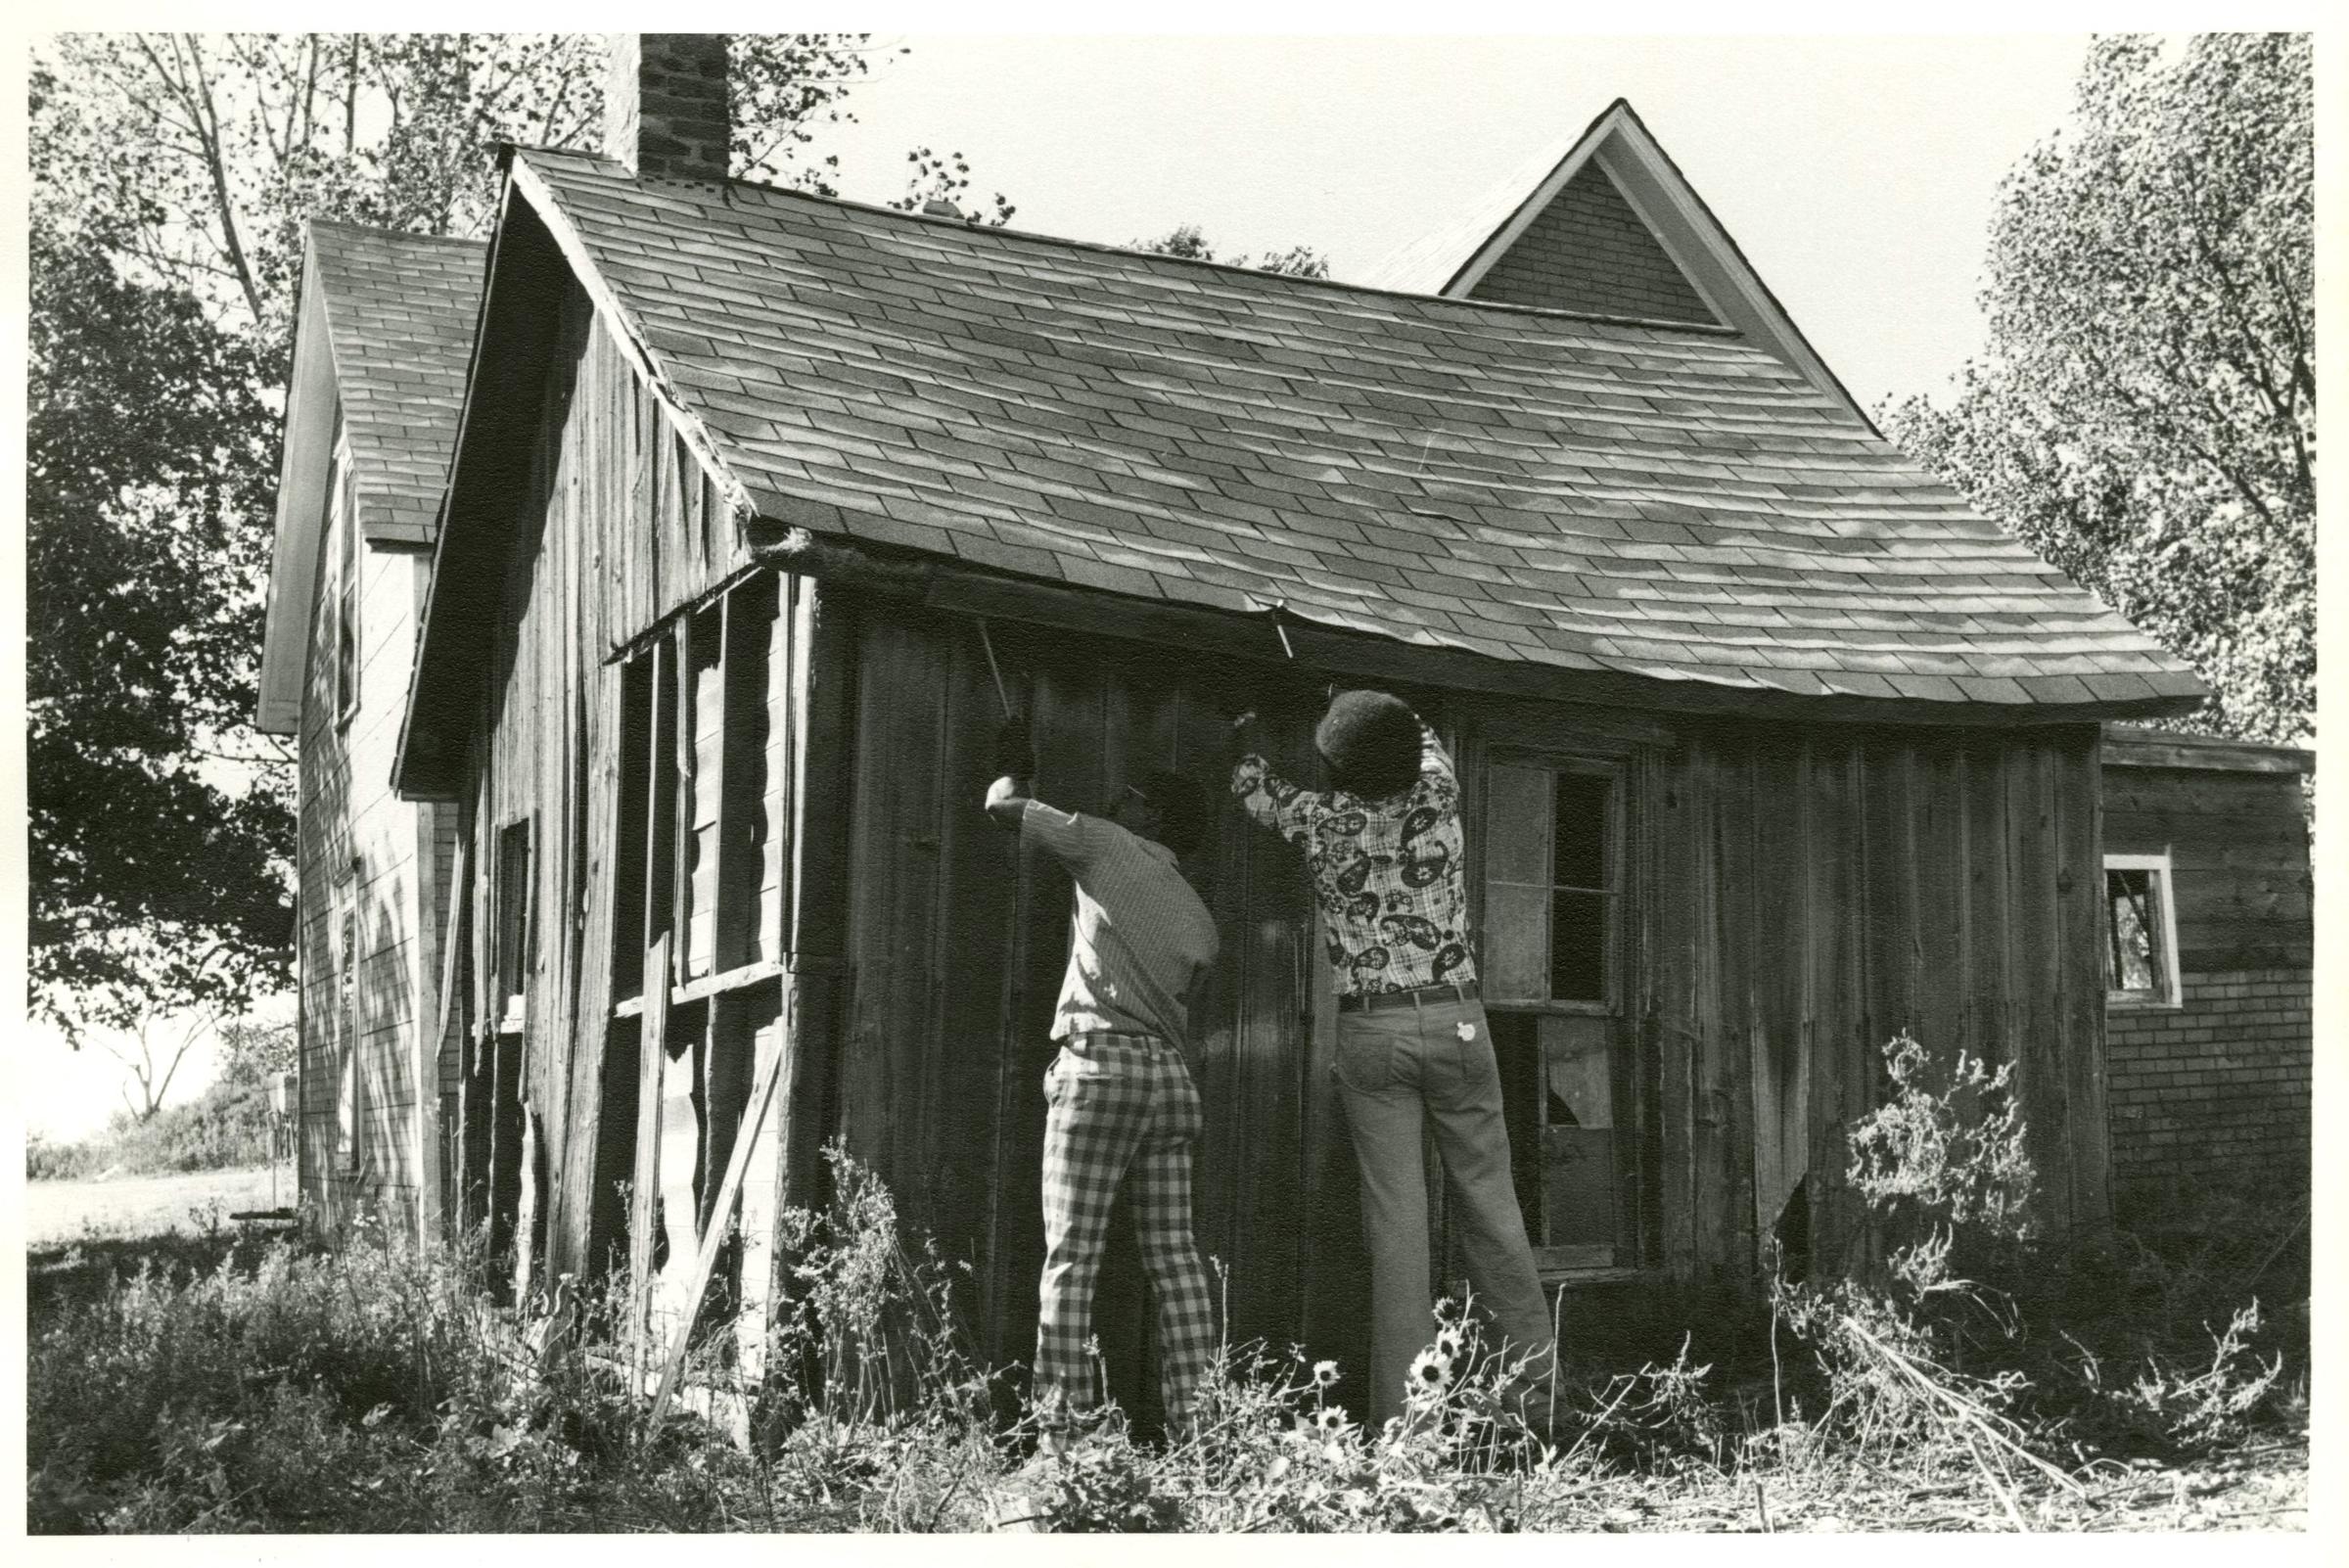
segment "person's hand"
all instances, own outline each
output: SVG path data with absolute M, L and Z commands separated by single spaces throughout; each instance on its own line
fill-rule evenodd
M 993 765 L 996 776 L 1011 776 L 1024 779 L 1033 777 L 1036 763 L 1028 716 L 1022 712 L 1007 716 L 998 727 L 994 741 Z

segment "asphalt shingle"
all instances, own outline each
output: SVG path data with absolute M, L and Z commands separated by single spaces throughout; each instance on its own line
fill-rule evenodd
M 433 540 L 461 417 L 487 251 L 483 242 L 411 234 L 314 220 L 309 225 L 310 254 L 321 284 L 345 424 L 351 449 L 358 517 L 368 537 L 429 544 Z
M 706 422 L 715 450 L 760 510 L 779 521 L 925 550 L 1037 578 L 1233 610 L 1287 608 L 1303 619 L 1497 658 L 1811 694 L 1903 695 L 1931 702 L 2113 703 L 2199 694 L 2190 671 L 1888 444 L 1837 399 L 1726 329 L 1637 323 L 1314 283 L 891 212 L 750 184 L 645 183 L 593 155 L 525 150 L 517 159 L 577 239 L 683 409 Z

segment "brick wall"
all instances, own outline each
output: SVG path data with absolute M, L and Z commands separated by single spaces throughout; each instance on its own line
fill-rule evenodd
M 2313 929 L 2309 851 L 2299 771 L 2245 765 L 2239 746 L 2175 737 L 2172 746 L 2153 743 L 2108 735 L 2104 751 L 2103 832 L 2105 853 L 2167 854 L 2171 867 L 2183 1006 L 2171 1010 L 2113 1005 L 2105 1011 L 2114 1206 L 2117 1217 L 2193 1222 L 2203 1193 L 2247 1179 L 2265 1183 L 2282 1206 L 2299 1203 L 2310 1190 Z
M 617 33 L 610 36 L 605 115 L 605 154 L 643 176 L 718 182 L 726 177 L 730 162 L 726 35 L 712 33 Z
M 2185 975 L 2183 1007 L 2171 1010 L 2111 1008 L 2107 1023 L 2113 1182 L 2121 1214 L 2157 1212 L 2210 1187 L 2267 1176 L 2295 1195 L 2307 1191 L 2311 1146 L 2311 1077 L 2313 1054 L 2311 974 L 2306 968 L 2268 968 Z
M 1655 319 L 1711 323 L 1718 320 L 1597 163 L 1589 162 L 1579 171 L 1470 292 L 1472 298 L 1502 302 Z

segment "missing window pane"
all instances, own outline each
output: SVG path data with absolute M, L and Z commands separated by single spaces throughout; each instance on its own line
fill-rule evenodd
M 1552 894 L 1549 995 L 1555 1000 L 1601 1002 L 1607 1000 L 1607 899 L 1603 894 L 1561 890 Z
M 1576 772 L 1557 773 L 1554 801 L 1554 855 L 1551 880 L 1557 887 L 1589 890 L 1609 888 L 1609 801 L 1613 782 L 1606 776 Z

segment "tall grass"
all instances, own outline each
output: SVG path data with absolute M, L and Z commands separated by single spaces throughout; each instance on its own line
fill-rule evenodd
M 2190 1458 L 2293 1411 L 2285 1360 L 2306 1353 L 2235 1290 L 2246 1269 L 2112 1239 L 2054 1247 L 2039 1234 L 2021 1128 L 2001 1075 L 1964 1062 L 1950 1076 L 1903 1039 L 1888 1048 L 1894 1099 L 1853 1130 L 1854 1179 L 1885 1224 L 1891 1266 L 1876 1282 L 1779 1282 L 1770 1295 L 1772 1365 L 1720 1368 L 1690 1360 L 1553 1384 L 1529 1403 L 1521 1368 L 1482 1346 L 1473 1314 L 1446 1308 L 1399 1420 L 1368 1430 L 1335 1403 L 1336 1366 L 1256 1345 L 1223 1349 L 1191 1429 L 1143 1443 L 1114 1414 L 1075 1449 L 1043 1456 L 1001 1373 L 981 1365 L 959 1328 L 961 1269 L 904 1234 L 883 1183 L 835 1151 L 833 1203 L 783 1220 L 783 1292 L 757 1390 L 735 1386 L 729 1333 L 712 1334 L 694 1356 L 685 1409 L 652 1432 L 622 1355 L 624 1297 L 573 1285 L 518 1310 L 490 1306 L 475 1248 L 401 1249 L 364 1232 L 334 1253 L 292 1242 L 179 1237 L 139 1264 L 122 1251 L 64 1254 L 36 1270 L 28 1360 L 29 1523 L 36 1532 L 671 1530 L 1465 1531 L 1785 1527 L 1799 1523 L 1996 1526 L 2096 1522 L 2110 1515 L 2115 1453 Z

